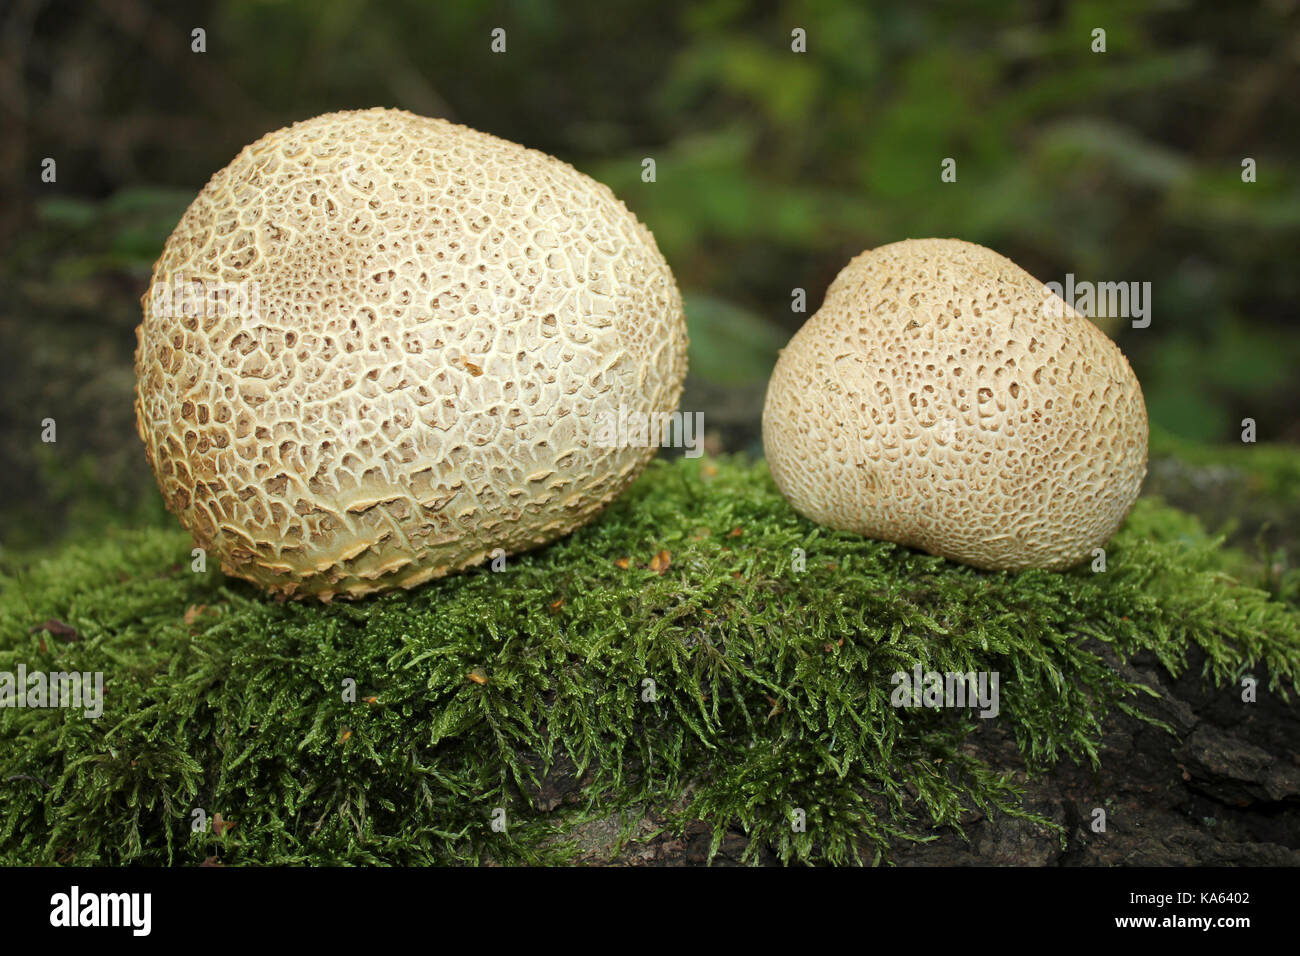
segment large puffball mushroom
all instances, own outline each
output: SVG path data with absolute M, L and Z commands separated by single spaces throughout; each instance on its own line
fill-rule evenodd
M 269 134 L 246 148 L 201 191 L 167 241 L 145 295 L 136 356 L 138 428 L 167 505 L 224 570 L 282 596 L 348 597 L 419 582 L 551 541 L 585 523 L 632 482 L 655 451 L 600 440 L 599 429 L 610 416 L 667 413 L 677 408 L 686 366 L 686 332 L 679 290 L 650 233 L 607 188 L 551 156 L 451 123 L 390 109 L 327 114 Z
M 770 382 L 763 415 L 763 441 L 774 481 L 798 512 L 823 525 L 917 548 L 986 570 L 1063 569 L 1078 563 L 1111 537 L 1132 507 L 1146 472 L 1148 423 L 1140 385 L 1122 353 L 1100 330 L 1011 261 L 983 247 L 956 240 L 924 239 L 886 245 L 856 257 L 834 280 L 818 310 L 783 349 Z

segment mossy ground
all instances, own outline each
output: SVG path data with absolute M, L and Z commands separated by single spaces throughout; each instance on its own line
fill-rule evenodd
M 1023 815 L 1013 768 L 984 766 L 963 744 L 980 721 L 969 711 L 895 709 L 890 676 L 898 670 L 999 671 L 1002 720 L 1012 727 L 1030 773 L 1064 759 L 1096 761 L 1102 719 L 1111 707 L 1141 713 L 1146 695 L 1105 662 L 1148 649 L 1176 674 L 1193 644 L 1206 650 L 1205 680 L 1225 686 L 1252 672 L 1276 693 L 1300 689 L 1300 611 L 1224 573 L 1239 566 L 1192 518 L 1152 500 L 1142 500 L 1107 550 L 1106 572 L 987 574 L 891 545 L 822 529 L 797 516 L 777 493 L 764 466 L 724 460 L 659 462 L 596 522 L 548 548 L 509 559 L 505 572 L 479 570 L 355 604 L 279 604 L 216 571 L 191 572 L 188 539 L 177 529 L 122 531 L 64 548 L 0 579 L 0 670 L 103 671 L 107 703 L 98 721 L 69 710 L 0 709 L 0 861 L 11 863 L 196 863 L 213 856 L 228 864 L 558 862 L 573 850 L 564 833 L 579 820 L 660 808 L 673 828 L 702 817 L 721 835 L 736 824 L 784 861 L 873 862 L 899 839 L 923 839 L 971 809 Z M 538 783 L 555 762 L 574 765 L 579 785 L 561 806 L 542 810 Z M 192 832 L 194 809 L 232 825 Z M 74 636 L 32 629 L 52 619 L 75 628 Z M 791 829 L 795 808 L 806 812 L 806 831 Z M 806 571 L 791 568 L 795 548 L 806 552 Z M 505 832 L 491 827 L 495 809 L 505 808 Z

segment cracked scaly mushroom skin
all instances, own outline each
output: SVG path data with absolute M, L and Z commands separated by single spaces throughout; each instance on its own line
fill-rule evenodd
M 498 548 L 511 554 L 550 542 L 585 523 L 633 482 L 655 449 L 599 446 L 595 436 L 603 414 L 670 412 L 677 407 L 686 367 L 686 332 L 679 291 L 652 235 L 607 188 L 553 157 L 458 125 L 391 109 L 326 114 L 267 135 L 246 148 L 202 190 L 166 243 L 143 301 L 136 359 L 138 428 L 164 498 L 198 545 L 219 556 L 222 569 L 282 596 L 353 597 L 398 586 L 407 587 L 483 562 Z
M 763 416 L 764 447 L 774 481 L 798 512 L 820 524 L 915 548 L 990 570 L 1063 569 L 1078 563 L 1111 538 L 1131 509 L 1146 473 L 1148 424 L 1141 388 L 1125 357 L 1108 337 L 1014 263 L 984 247 L 956 240 L 924 239 L 889 244 L 855 257 L 830 285 L 823 304 L 784 348 L 769 385 Z

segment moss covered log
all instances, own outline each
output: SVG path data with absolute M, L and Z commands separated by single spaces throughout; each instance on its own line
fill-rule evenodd
M 1203 679 L 1230 695 L 1247 674 L 1273 695 L 1300 690 L 1300 611 L 1229 576 L 1241 564 L 1184 513 L 1144 498 L 1108 547 L 1105 571 L 990 573 L 810 524 L 784 503 L 763 465 L 725 459 L 658 463 L 596 522 L 546 549 L 406 592 L 353 603 L 278 603 L 214 570 L 192 572 L 189 541 L 181 531 L 150 527 L 71 545 L 37 562 L 8 568 L 0 584 L 0 670 L 103 672 L 106 689 L 102 718 L 67 709 L 0 708 L 0 862 L 194 864 L 553 862 L 573 854 L 573 825 L 593 818 L 634 820 L 654 806 L 675 830 L 702 818 L 720 840 L 728 828 L 743 827 L 752 848 L 790 862 L 887 861 L 889 846 L 959 825 L 967 810 L 1023 816 L 1019 773 L 1040 773 L 1062 760 L 1096 762 L 1102 721 L 1111 709 L 1146 715 L 1151 693 L 1113 665 L 1145 650 L 1176 675 L 1204 651 Z M 1024 766 L 988 766 L 966 745 L 984 721 L 973 710 L 894 707 L 892 674 L 926 671 L 1000 674 L 1000 722 L 1014 732 Z M 565 800 L 543 798 L 542 781 L 558 766 L 574 780 Z

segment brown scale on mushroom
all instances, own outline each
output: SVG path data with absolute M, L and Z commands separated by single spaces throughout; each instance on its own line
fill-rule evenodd
M 800 514 L 827 526 L 896 542 L 985 569 L 1067 568 L 1081 561 L 1109 539 L 1132 507 L 1146 472 L 1148 425 L 1141 389 L 1126 359 L 1110 339 L 1011 261 L 985 248 L 956 240 L 927 239 L 898 242 L 859 255 L 833 281 L 820 308 L 784 348 L 769 385 L 763 417 L 764 448 L 775 483 Z
M 223 569 L 281 595 L 351 596 L 418 583 L 482 562 L 498 547 L 510 554 L 552 541 L 588 520 L 635 479 L 655 449 L 597 447 L 593 440 L 598 414 L 671 412 L 677 405 L 686 368 L 686 333 L 679 292 L 652 236 L 608 189 L 553 157 L 446 121 L 379 109 L 323 115 L 270 134 L 245 149 L 202 190 L 168 240 L 145 296 L 136 357 L 138 428 L 165 499 L 200 546 L 219 556 Z M 256 289 L 256 296 L 186 314 L 176 296 L 157 295 L 182 280 L 206 290 Z

